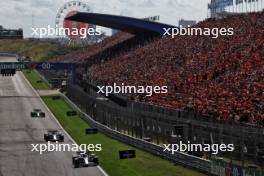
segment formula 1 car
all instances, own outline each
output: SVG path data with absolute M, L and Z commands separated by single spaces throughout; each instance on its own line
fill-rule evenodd
M 31 117 L 36 117 L 45 118 L 45 113 L 41 111 L 43 110 L 40 109 L 34 109 L 31 113 Z
M 58 131 L 56 130 L 49 130 L 47 134 L 44 134 L 44 139 L 47 143 L 49 141 L 54 142 L 58 141 L 59 142 L 64 142 L 64 135 Z
M 74 167 L 75 168 L 84 167 L 93 166 L 97 166 L 99 163 L 98 157 L 94 154 L 88 154 L 84 153 L 84 154 L 80 152 L 77 152 L 77 155 L 72 157 L 72 163 Z

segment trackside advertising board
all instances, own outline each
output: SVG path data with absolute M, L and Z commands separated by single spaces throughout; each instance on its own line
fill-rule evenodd
M 129 159 L 137 157 L 136 156 L 136 151 L 134 150 L 125 150 L 123 151 L 119 151 L 119 158 L 122 159 Z
M 30 69 L 47 70 L 56 70 L 67 69 L 71 69 L 76 66 L 75 65 L 71 63 L 55 63 L 37 62 L 4 62 L 0 63 L 0 69 L 16 69 L 20 70 L 25 69 Z
M 8 62 L 4 63 L 0 63 L 0 70 L 3 69 L 16 69 L 21 70 L 26 68 L 26 64 L 25 63 L 13 62 Z

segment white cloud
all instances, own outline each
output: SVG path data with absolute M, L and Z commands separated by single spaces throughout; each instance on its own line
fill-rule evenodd
M 82 0 L 88 3 L 93 12 L 100 13 L 104 13 L 136 17 L 141 18 L 147 17 L 149 16 L 160 15 L 161 22 L 177 25 L 180 18 L 199 20 L 205 19 L 207 14 L 207 4 L 210 0 L 195 0 L 191 1 L 173 0 L 136 0 L 138 1 L 132 0 Z M 55 21 L 55 17 L 59 8 L 63 6 L 64 3 L 69 2 L 68 0 L 10 0 L 6 1 L 0 1 L 1 10 L 0 13 L 0 24 L 7 28 L 17 28 L 22 27 L 26 36 L 30 36 L 32 23 L 32 13 L 34 16 L 35 26 L 44 27 L 42 26 L 54 25 Z

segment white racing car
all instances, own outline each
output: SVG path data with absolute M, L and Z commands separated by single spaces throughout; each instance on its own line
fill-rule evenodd
M 93 166 L 97 166 L 99 163 L 98 157 L 94 154 L 88 154 L 84 153 L 84 154 L 80 152 L 77 152 L 77 155 L 72 157 L 72 163 L 74 167 L 75 168 L 84 167 Z

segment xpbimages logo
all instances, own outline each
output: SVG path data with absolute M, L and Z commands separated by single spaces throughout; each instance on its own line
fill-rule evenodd
M 79 145 L 75 144 L 63 144 L 56 142 L 57 143 L 52 143 L 49 141 L 48 143 L 40 144 L 31 144 L 32 150 L 31 148 L 31 152 L 37 152 L 41 155 L 46 152 L 55 152 L 53 151 L 60 152 L 79 152 L 86 153 L 87 151 L 94 152 L 94 151 L 98 152 L 102 151 L 102 145 L 100 144 L 83 144 Z
M 98 36 L 102 35 L 102 31 L 101 28 L 65 28 L 61 28 L 57 26 L 54 28 L 49 25 L 47 27 L 39 28 L 32 28 L 31 27 L 32 31 L 31 35 L 34 36 L 41 38 L 49 37 L 54 36 L 78 36 L 82 39 L 84 39 L 88 37 L 89 36 Z
M 232 28 L 207 28 L 193 27 L 189 26 L 185 28 L 186 27 L 179 26 L 181 27 L 173 28 L 163 28 L 164 31 L 163 36 L 170 36 L 173 38 L 175 38 L 177 36 L 186 36 L 184 35 L 191 36 L 210 36 L 214 39 L 218 38 L 220 36 L 230 36 L 234 35 L 234 29 Z
M 174 154 L 177 152 L 209 152 L 216 155 L 220 152 L 230 152 L 234 151 L 234 144 L 198 144 L 194 144 L 189 141 L 188 140 L 187 144 L 180 141 L 180 143 L 178 144 L 163 144 L 164 150 L 162 151 L 167 152 L 171 152 L 169 153 Z
M 144 94 L 148 97 L 152 96 L 154 94 L 164 94 L 168 93 L 168 86 L 130 86 L 126 85 L 123 83 L 120 85 L 116 85 L 118 84 L 114 83 L 113 86 L 97 86 L 98 90 L 97 93 L 100 94 L 104 94 L 105 96 L 109 96 L 109 94 Z

